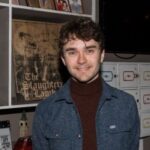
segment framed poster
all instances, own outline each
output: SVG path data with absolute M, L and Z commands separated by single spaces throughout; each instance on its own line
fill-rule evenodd
M 12 0 L 12 4 L 17 5 L 19 5 L 19 1 L 17 0 Z
M 17 101 L 13 100 L 13 104 L 28 103 L 35 102 L 35 100 L 40 100 L 45 98 L 54 93 L 58 88 L 62 86 L 62 83 L 58 67 L 59 66 L 58 61 L 58 45 L 57 43 L 59 30 L 61 26 L 61 24 L 55 23 L 51 23 L 32 21 L 17 20 L 13 20 L 13 56 L 14 68 L 14 72 L 16 87 L 16 93 Z
M 69 0 L 70 5 L 71 9 L 71 12 L 76 13 L 83 13 L 83 9 L 82 0 Z
M 19 0 L 19 5 L 26 6 L 27 6 L 27 1 L 25 0 Z
M 10 129 L 8 128 L 1 128 L 0 131 L 0 150 L 12 150 L 11 138 L 10 133 Z
M 63 11 L 71 12 L 69 11 L 71 11 L 70 7 L 69 0 L 54 0 L 55 4 L 55 6 L 56 10 Z
M 49 9 L 54 9 L 54 5 L 53 0 L 39 0 L 39 2 L 40 8 Z
M 35 7 L 39 8 L 39 0 L 25 0 L 27 1 L 27 5 L 31 7 Z

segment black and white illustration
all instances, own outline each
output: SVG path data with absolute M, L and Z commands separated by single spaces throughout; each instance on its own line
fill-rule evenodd
M 9 128 L 0 128 L 0 150 L 12 150 L 12 146 L 11 141 L 10 131 Z
M 21 95 L 24 99 L 24 101 L 29 101 L 40 100 L 54 93 L 62 84 L 59 73 L 58 68 L 58 52 L 57 41 L 59 29 L 61 25 L 60 24 L 52 23 L 34 22 L 28 21 L 14 20 L 13 23 L 13 52 L 14 68 L 16 87 L 17 95 Z

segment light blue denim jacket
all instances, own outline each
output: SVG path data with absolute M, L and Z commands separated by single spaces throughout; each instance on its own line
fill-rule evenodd
M 82 128 L 79 115 L 71 97 L 69 85 L 70 85 L 70 81 L 69 81 L 53 95 L 44 100 L 40 103 L 36 109 L 36 111 L 33 122 L 32 134 L 33 146 L 33 150 L 82 150 L 82 140 L 83 142 L 82 133 Z M 95 119 L 96 121 L 97 146 L 97 150 L 138 150 L 139 138 L 139 118 L 136 103 L 133 97 L 129 95 L 122 91 L 112 87 L 103 81 L 103 90 L 102 94 Z

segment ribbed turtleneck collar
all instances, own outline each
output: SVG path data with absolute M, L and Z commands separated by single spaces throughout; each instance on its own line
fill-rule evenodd
M 70 83 L 71 88 L 71 92 L 76 94 L 79 95 L 91 95 L 95 93 L 101 92 L 102 89 L 101 78 L 99 77 L 92 82 L 88 84 L 84 83 L 81 83 L 76 81 L 72 79 L 71 80 L 71 85 Z

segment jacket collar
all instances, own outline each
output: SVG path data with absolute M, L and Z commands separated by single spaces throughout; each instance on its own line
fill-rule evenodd
M 70 86 L 70 78 L 63 86 L 63 87 L 59 89 L 56 93 L 58 93 L 54 96 L 56 96 L 55 98 L 55 102 L 61 101 L 65 101 L 64 100 L 68 103 L 73 103 L 73 101 L 71 97 Z M 117 99 L 117 96 L 114 91 L 114 88 L 109 85 L 102 79 L 102 86 L 103 86 L 102 90 L 101 101 L 100 103 L 104 103 L 102 102 L 106 100 L 110 100 L 113 98 L 111 97 L 116 97 Z
M 70 86 L 70 79 L 63 85 L 64 86 L 60 88 L 56 93 L 55 101 L 57 102 L 60 101 L 64 101 L 64 100 L 69 103 L 72 103 L 73 102 L 71 97 Z

